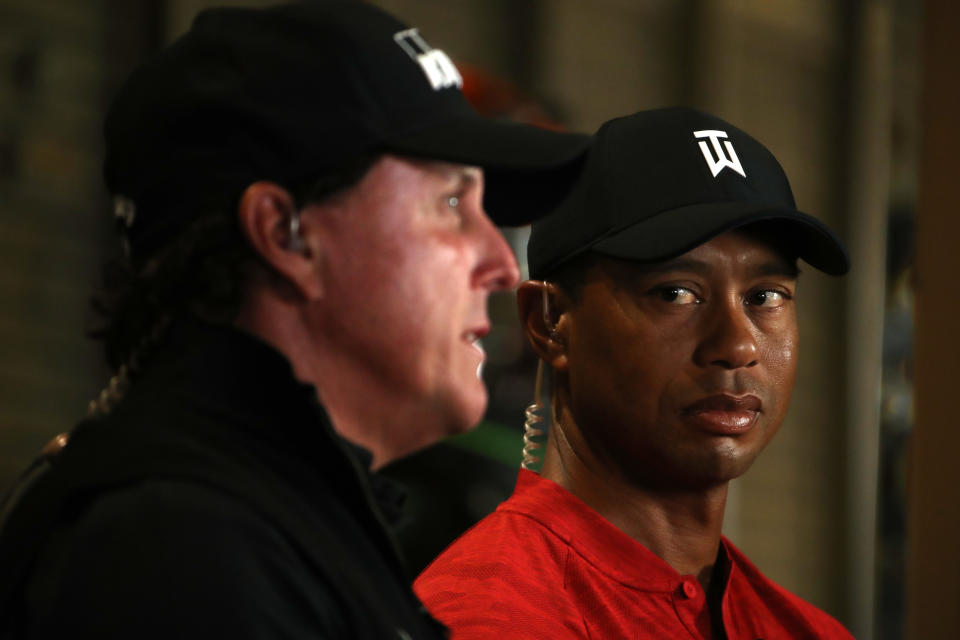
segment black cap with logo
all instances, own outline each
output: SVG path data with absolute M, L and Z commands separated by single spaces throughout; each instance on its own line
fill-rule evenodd
M 635 261 L 654 262 L 675 257 L 728 230 L 762 221 L 775 222 L 796 255 L 827 274 L 840 275 L 850 269 L 846 251 L 837 236 L 819 220 L 797 210 L 787 177 L 772 153 L 751 136 L 717 117 L 693 109 L 676 107 L 641 112 L 609 121 L 597 131 L 577 185 L 554 214 L 534 222 L 527 250 L 531 278 L 542 279 L 564 263 L 586 252 Z
M 198 209 L 208 203 L 235 200 L 246 186 L 259 179 L 287 185 L 341 168 L 365 155 L 386 152 L 481 166 L 486 170 L 488 213 L 499 224 L 523 224 L 545 213 L 561 199 L 587 144 L 587 137 L 483 118 L 471 109 L 460 90 L 461 76 L 444 52 L 433 48 L 414 30 L 376 7 L 353 0 L 311 0 L 263 9 L 224 8 L 205 11 L 197 17 L 189 32 L 138 69 L 125 84 L 107 116 L 105 175 L 108 188 L 118 199 L 117 214 L 124 220 L 135 258 L 151 254 L 196 217 Z

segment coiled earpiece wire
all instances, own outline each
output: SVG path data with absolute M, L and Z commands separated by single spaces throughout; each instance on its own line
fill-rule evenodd
M 538 359 L 534 392 L 534 402 L 525 408 L 525 416 L 521 468 L 529 470 L 541 461 L 541 457 L 534 454 L 536 450 L 542 448 L 543 444 L 538 439 L 542 437 L 546 430 L 540 425 L 545 418 L 537 413 L 545 407 L 541 400 L 542 394 L 542 384 L 544 373 L 544 363 L 543 359 Z M 544 282 L 542 289 L 544 322 L 547 329 L 552 331 L 552 324 L 549 311 L 549 300 L 546 287 L 548 283 Z
M 525 417 L 521 468 L 529 470 L 541 461 L 541 457 L 533 454 L 535 450 L 542 448 L 542 443 L 536 440 L 545 433 L 545 428 L 537 426 L 545 419 L 536 413 L 545 407 L 540 399 L 544 364 L 543 360 L 538 360 L 534 394 L 536 400 L 525 409 Z

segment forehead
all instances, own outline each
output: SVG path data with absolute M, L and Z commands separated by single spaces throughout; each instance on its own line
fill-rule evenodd
M 329 199 L 334 208 L 346 214 L 339 222 L 343 225 L 357 227 L 369 231 L 372 224 L 398 224 L 413 217 L 415 212 L 427 203 L 442 195 L 464 195 L 456 193 L 482 187 L 482 170 L 477 167 L 449 162 L 405 157 L 385 154 L 376 161 L 357 183 Z
M 614 275 L 638 276 L 645 274 L 653 275 L 681 271 L 707 276 L 723 274 L 750 277 L 772 276 L 794 278 L 798 277 L 797 259 L 788 242 L 773 229 L 751 227 L 725 232 L 676 257 L 657 262 L 638 262 L 618 259 L 602 258 L 597 262 L 604 270 Z
M 478 182 L 482 180 L 482 170 L 478 167 L 439 160 L 424 159 L 386 154 L 379 159 L 372 168 L 367 177 L 374 182 L 394 188 L 402 184 L 407 185 L 424 185 L 457 181 Z

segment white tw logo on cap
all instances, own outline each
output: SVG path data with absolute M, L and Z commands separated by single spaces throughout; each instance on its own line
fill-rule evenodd
M 394 40 L 409 56 L 421 66 L 434 90 L 438 90 L 453 87 L 462 87 L 463 81 L 457 69 L 448 56 L 441 50 L 432 48 L 420 35 L 416 27 L 395 33 Z
M 728 138 L 727 132 L 716 130 L 700 130 L 692 133 L 697 138 L 707 138 L 711 139 L 713 150 L 717 156 L 715 160 L 705 141 L 701 140 L 698 144 L 711 171 L 715 178 L 726 166 L 746 178 L 745 172 L 737 156 L 732 144 L 728 139 L 723 142 L 728 155 L 724 155 L 724 150 L 720 143 L 720 138 Z

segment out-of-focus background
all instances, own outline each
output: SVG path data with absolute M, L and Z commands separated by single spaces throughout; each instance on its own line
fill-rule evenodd
M 375 0 L 417 27 L 431 44 L 447 51 L 461 67 L 471 99 L 486 113 L 591 132 L 609 118 L 659 106 L 686 104 L 712 111 L 751 133 L 775 152 L 791 179 L 798 204 L 839 230 L 851 250 L 854 270 L 844 279 L 832 279 L 807 268 L 801 280 L 801 354 L 799 378 L 788 422 L 752 470 L 733 486 L 724 530 L 768 576 L 841 619 L 858 638 L 956 638 L 960 624 L 960 508 L 958 502 L 960 431 L 955 415 L 960 314 L 955 175 L 960 169 L 957 27 L 960 9 L 950 0 Z M 106 105 L 131 67 L 187 28 L 197 10 L 216 4 L 268 5 L 268 1 L 140 0 L 0 0 L 0 484 L 6 486 L 49 437 L 72 426 L 109 375 L 96 345 L 83 334 L 95 324 L 88 299 L 100 282 L 101 264 L 118 253 L 100 173 L 102 119 Z M 411 485 L 411 519 L 400 531 L 413 571 L 510 493 L 518 465 L 524 406 L 532 401 L 534 358 L 518 333 L 512 296 L 504 293 L 491 303 L 495 330 L 487 341 L 491 407 L 479 430 L 396 464 L 387 472 Z M 507 231 L 523 264 L 525 230 Z

